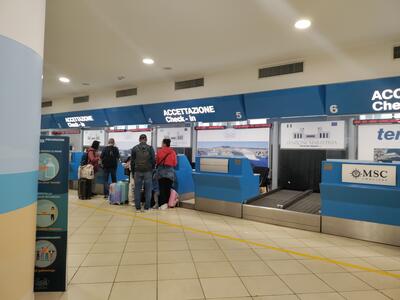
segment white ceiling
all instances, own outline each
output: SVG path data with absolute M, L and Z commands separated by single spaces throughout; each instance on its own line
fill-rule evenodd
M 333 55 L 345 48 L 384 42 L 400 42 L 400 0 L 394 0 L 122 0 L 48 0 L 46 16 L 44 86 L 44 99 L 89 92 L 95 89 L 127 87 L 147 82 L 168 79 L 185 79 L 247 65 L 259 66 L 279 61 L 292 59 L 323 52 Z M 303 17 L 311 18 L 313 26 L 305 32 L 293 28 L 294 21 Z M 57 79 L 61 74 L 72 79 L 69 85 L 61 84 Z M 156 62 L 149 67 L 141 62 L 143 57 L 152 57 Z M 162 67 L 172 67 L 172 71 L 165 71 Z M 124 80 L 118 81 L 117 76 L 125 76 Z M 86 81 L 91 86 L 82 86 Z

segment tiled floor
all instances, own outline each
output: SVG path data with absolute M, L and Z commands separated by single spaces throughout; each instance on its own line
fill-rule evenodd
M 393 278 L 319 260 L 310 259 L 212 235 L 194 232 L 185 228 L 171 226 L 142 218 L 148 218 L 251 241 L 272 246 L 332 259 L 361 266 L 400 274 L 400 248 L 265 224 L 178 208 L 165 211 L 153 211 L 135 216 L 132 206 L 110 206 L 101 198 L 82 202 L 71 195 L 69 216 L 68 267 L 68 291 L 64 293 L 36 293 L 36 300 L 82 300 L 136 300 L 224 299 L 286 300 L 331 300 L 342 299 L 359 300 L 400 299 L 400 279 Z

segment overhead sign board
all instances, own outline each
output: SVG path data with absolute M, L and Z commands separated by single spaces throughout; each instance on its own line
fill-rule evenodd
M 100 127 L 109 126 L 109 122 L 103 109 L 99 109 L 95 110 L 79 111 L 74 112 L 62 113 L 52 114 L 59 128 L 72 128 L 95 127 Z
M 241 95 L 236 95 L 232 96 L 218 97 L 181 101 L 144 105 L 143 108 L 147 123 L 154 124 L 180 123 L 199 122 L 217 122 L 241 120 L 245 120 L 246 118 L 244 111 L 243 103 Z
M 367 184 L 379 185 L 390 186 L 396 186 L 396 166 L 384 165 L 357 164 L 342 164 L 342 182 L 348 183 Z
M 104 109 L 107 116 L 110 126 L 125 125 L 134 125 L 147 124 L 143 111 L 142 105 L 137 105 L 135 106 L 129 106 L 110 108 Z
M 281 136 L 280 141 L 281 149 L 345 149 L 345 125 L 344 121 L 321 121 L 319 122 L 306 122 L 284 123 L 281 124 Z
M 396 112 L 400 112 L 400 77 L 392 77 L 388 78 L 384 78 L 334 84 L 327 85 L 326 90 L 326 114 L 331 115 L 358 114 L 392 113 Z

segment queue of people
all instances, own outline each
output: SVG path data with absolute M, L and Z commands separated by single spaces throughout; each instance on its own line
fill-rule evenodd
M 175 181 L 175 168 L 177 164 L 177 159 L 176 152 L 170 147 L 171 139 L 164 139 L 161 146 L 156 155 L 153 148 L 147 142 L 147 135 L 141 134 L 139 138 L 139 143 L 131 149 L 131 156 L 124 162 L 125 172 L 133 182 L 133 187 L 134 205 L 137 211 L 146 211 L 152 208 L 158 208 L 163 209 L 167 208 L 172 186 Z M 100 166 L 102 167 L 104 175 L 104 197 L 108 199 L 109 193 L 109 182 L 110 176 L 112 184 L 117 182 L 116 174 L 120 156 L 119 150 L 115 145 L 115 140 L 110 138 L 106 147 L 99 154 L 98 150 L 100 145 L 99 141 L 93 141 L 92 146 L 86 150 L 87 156 L 87 163 L 93 166 L 94 173 L 98 172 Z M 94 191 L 94 184 L 92 184 L 92 195 L 96 195 Z M 142 207 L 142 198 L 144 198 L 144 207 Z M 155 203 L 152 206 L 152 199 Z

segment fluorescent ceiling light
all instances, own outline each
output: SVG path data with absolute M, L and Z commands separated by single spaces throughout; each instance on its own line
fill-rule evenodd
M 303 30 L 304 29 L 306 29 L 310 27 L 311 25 L 311 21 L 308 19 L 302 19 L 298 20 L 295 24 L 295 28 Z
M 149 64 L 148 65 L 154 64 L 154 60 L 150 58 L 145 58 L 141 61 L 145 64 Z
M 65 83 L 69 83 L 70 81 L 70 79 L 66 77 L 62 77 L 64 76 L 58 78 L 60 82 Z

